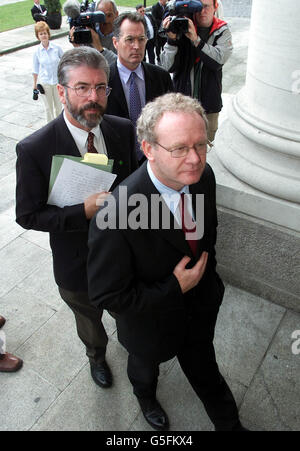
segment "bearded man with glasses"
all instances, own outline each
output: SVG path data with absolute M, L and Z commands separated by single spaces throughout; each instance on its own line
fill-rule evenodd
M 112 188 L 128 176 L 138 167 L 134 147 L 135 140 L 134 129 L 130 121 L 104 114 L 111 89 L 108 85 L 109 69 L 106 59 L 95 49 L 88 47 L 79 47 L 66 52 L 61 58 L 58 68 L 58 91 L 64 110 L 60 116 L 19 143 L 16 148 L 17 157 L 16 220 L 23 228 L 49 232 L 53 259 L 54 275 L 62 299 L 69 305 L 75 316 L 78 334 L 85 346 L 91 367 L 91 373 L 95 383 L 104 388 L 112 386 L 112 375 L 105 359 L 108 338 L 101 321 L 102 312 L 90 305 L 87 282 L 87 276 L 88 232 L 90 220 L 99 208 L 99 196 L 103 198 L 108 193 L 99 193 L 89 196 L 83 203 L 62 208 L 47 204 L 52 157 L 56 155 L 84 156 L 87 151 L 101 153 L 114 160 L 113 172 L 117 177 Z

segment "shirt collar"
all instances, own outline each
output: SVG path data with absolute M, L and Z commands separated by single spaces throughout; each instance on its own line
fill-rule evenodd
M 176 211 L 181 197 L 181 193 L 190 194 L 189 187 L 190 186 L 186 185 L 179 191 L 177 191 L 167 186 L 160 182 L 154 174 L 150 164 L 148 160 L 147 165 L 147 170 L 150 178 L 155 187 L 159 192 L 162 196 L 167 205 L 174 215 Z
M 85 147 L 89 132 L 86 131 L 73 125 L 68 119 L 64 110 L 63 115 L 64 119 L 69 130 L 77 145 L 79 149 L 84 149 Z M 100 130 L 100 126 L 99 126 L 101 123 L 103 118 L 101 118 L 100 124 L 92 129 L 93 130 L 89 130 L 94 134 L 97 139 L 100 139 L 101 132 Z
M 120 75 L 126 83 L 127 83 L 132 72 L 135 72 L 138 77 L 142 80 L 144 80 L 144 74 L 141 62 L 138 67 L 133 71 L 130 70 L 121 63 L 118 57 L 117 61 L 117 65 Z
M 43 45 L 41 41 L 39 45 L 39 46 L 41 49 L 42 50 L 47 51 L 51 49 L 52 47 L 53 49 L 53 45 L 49 39 L 48 46 L 47 50 Z

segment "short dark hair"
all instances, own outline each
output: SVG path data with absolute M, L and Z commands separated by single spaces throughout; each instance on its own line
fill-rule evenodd
M 145 7 L 143 6 L 145 5 L 139 4 L 135 7 L 137 11 L 141 8 Z
M 84 46 L 80 46 L 72 49 L 65 52 L 61 58 L 59 63 L 57 72 L 58 78 L 58 83 L 65 86 L 68 82 L 69 76 L 69 71 L 78 67 L 82 66 L 86 66 L 95 69 L 99 69 L 104 71 L 107 77 L 107 80 L 109 80 L 109 66 L 105 57 L 99 52 L 95 49 L 90 47 Z
M 119 39 L 120 35 L 120 29 L 123 22 L 127 19 L 131 22 L 138 23 L 142 23 L 144 27 L 145 31 L 145 36 L 147 32 L 147 28 L 145 19 L 139 13 L 135 12 L 125 12 L 121 14 L 115 19 L 113 26 L 113 33 L 116 38 Z

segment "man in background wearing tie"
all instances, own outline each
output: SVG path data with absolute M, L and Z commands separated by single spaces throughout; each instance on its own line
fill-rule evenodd
M 197 100 L 178 93 L 169 93 L 145 105 L 137 124 L 138 139 L 148 161 L 114 190 L 111 199 L 116 201 L 115 209 L 108 210 L 108 227 L 104 227 L 101 218 L 107 210 L 105 205 L 94 217 L 90 227 L 88 269 L 90 299 L 94 305 L 101 309 L 107 309 L 115 313 L 119 341 L 128 351 L 128 375 L 146 421 L 156 430 L 167 430 L 169 426 L 168 417 L 156 398 L 156 393 L 160 363 L 176 356 L 181 367 L 197 396 L 202 402 L 217 431 L 244 431 L 240 422 L 237 407 L 231 391 L 219 371 L 216 361 L 213 343 L 215 326 L 225 287 L 216 271 L 215 251 L 217 220 L 214 173 L 206 161 L 206 153 L 209 146 L 207 139 L 207 121 L 203 109 Z M 140 217 L 139 228 L 132 219 Z M 185 394 L 172 392 L 171 396 L 179 397 Z M 161 202 L 153 202 L 160 195 Z M 124 213 L 128 220 L 125 228 Z M 170 220 L 166 222 L 166 210 Z M 135 206 L 140 213 L 136 215 Z
M 31 8 L 31 12 L 32 16 L 36 23 L 37 22 L 42 20 L 42 19 L 39 15 L 43 14 L 45 17 L 46 15 L 47 11 L 45 6 L 40 4 L 40 0 L 35 0 L 34 3 L 33 7 Z M 45 18 L 44 21 L 46 21 L 46 16 Z M 37 14 L 38 14 L 38 16 L 34 16 Z
M 142 108 L 148 102 L 161 95 L 173 90 L 173 86 L 171 78 L 166 70 L 143 61 L 147 39 L 147 33 L 146 24 L 144 19 L 139 13 L 128 12 L 119 15 L 114 22 L 114 33 L 113 42 L 117 52 L 118 60 L 110 66 L 110 74 L 109 85 L 112 89 L 112 93 L 109 97 L 107 107 L 107 113 L 126 118 L 130 118 L 133 124 L 135 125 Z M 136 145 L 137 156 L 140 164 L 144 161 L 144 155 L 137 142 Z
M 88 47 L 78 47 L 64 53 L 58 67 L 58 91 L 64 110 L 62 114 L 44 127 L 23 140 L 16 146 L 17 156 L 16 219 L 23 228 L 49 232 L 53 259 L 54 275 L 62 299 L 67 303 L 74 313 L 79 337 L 85 345 L 93 379 L 101 387 L 109 387 L 112 383 L 112 375 L 105 359 L 108 338 L 101 321 L 102 313 L 90 305 L 88 292 L 86 267 L 88 250 L 87 243 L 90 220 L 99 207 L 99 193 L 91 195 L 83 203 L 62 208 L 47 204 L 52 157 L 56 155 L 84 156 L 85 152 L 96 152 L 104 154 L 114 161 L 112 173 L 117 174 L 113 187 L 132 173 L 138 167 L 134 148 L 135 144 L 134 128 L 129 120 L 110 116 L 104 114 L 110 89 L 108 85 L 109 69 L 106 59 L 95 49 Z
M 153 18 L 151 14 L 146 14 L 145 11 L 145 7 L 141 4 L 140 4 L 136 6 L 136 11 L 143 16 L 146 22 L 147 26 L 147 39 L 146 50 L 148 57 L 149 63 L 154 64 L 155 64 L 155 55 L 154 50 L 156 41 L 157 33 L 157 28 L 156 23 Z
M 159 32 L 166 8 L 167 0 L 160 0 L 155 4 L 153 5 L 151 10 L 152 16 L 155 20 L 158 32 Z M 164 46 L 166 42 L 166 38 L 162 37 L 158 34 L 157 33 L 156 46 L 156 51 L 157 63 L 160 64 L 160 57 L 161 51 Z

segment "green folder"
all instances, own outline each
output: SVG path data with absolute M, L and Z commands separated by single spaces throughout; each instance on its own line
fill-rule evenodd
M 113 159 L 109 159 L 107 165 L 101 165 L 87 162 L 83 162 L 83 158 L 82 157 L 78 157 L 66 155 L 54 155 L 52 159 L 51 171 L 49 185 L 49 196 L 55 182 L 57 176 L 59 172 L 64 159 L 69 159 L 79 163 L 93 167 L 97 169 L 103 170 L 112 173 L 113 165 L 114 161 Z

